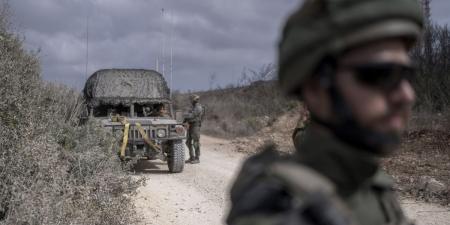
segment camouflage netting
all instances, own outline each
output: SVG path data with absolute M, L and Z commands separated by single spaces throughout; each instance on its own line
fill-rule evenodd
M 90 106 L 107 105 L 129 105 L 134 103 L 143 104 L 149 104 L 157 102 L 169 102 L 169 89 L 166 82 L 161 74 L 153 70 L 135 69 L 105 69 L 95 72 L 87 81 L 84 90 L 85 97 Z

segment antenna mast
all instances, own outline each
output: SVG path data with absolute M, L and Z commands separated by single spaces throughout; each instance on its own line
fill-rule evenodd
M 164 8 L 162 8 L 162 30 L 163 34 L 162 36 L 163 40 L 162 51 L 162 74 L 164 78 L 165 76 L 165 37 L 166 39 L 165 34 L 165 28 L 164 23 L 165 17 Z
M 159 72 L 159 55 L 156 60 L 156 71 Z
M 173 11 L 171 11 L 171 19 L 170 42 L 170 98 L 172 98 L 173 79 Z
M 422 0 L 422 5 L 423 11 L 425 18 L 426 25 L 429 26 L 430 24 L 431 13 L 430 4 L 431 0 Z
M 86 19 L 86 53 L 85 71 L 86 81 L 88 78 L 88 71 L 89 55 L 89 12 L 87 12 Z

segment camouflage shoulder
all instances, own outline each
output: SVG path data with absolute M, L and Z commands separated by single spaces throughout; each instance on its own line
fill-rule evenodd
M 372 186 L 374 186 L 374 187 L 386 190 L 393 190 L 394 183 L 395 183 L 393 178 L 384 171 L 380 169 L 377 172 L 373 178 L 372 181 Z
M 203 108 L 204 106 L 200 103 L 196 103 L 195 106 L 195 108 Z
M 308 218 L 312 218 L 320 220 L 324 220 L 325 224 L 354 224 L 347 208 L 335 192 L 335 187 L 327 178 L 311 169 L 285 157 L 280 156 L 276 150 L 276 146 L 272 144 L 268 144 L 261 149 L 261 152 L 251 157 L 245 162 L 239 175 L 231 191 L 231 197 L 232 207 L 227 222 L 232 224 L 317 224 L 313 222 L 309 223 Z
M 328 196 L 335 194 L 335 187 L 333 183 L 327 178 L 310 168 L 295 162 L 287 161 L 283 161 L 281 162 L 277 162 L 271 165 L 268 169 L 268 174 L 278 180 L 285 185 L 288 190 L 294 195 L 298 197 L 306 196 L 313 193 L 319 193 Z
M 231 193 L 231 197 L 237 198 L 244 190 L 249 188 L 252 184 L 262 177 L 267 175 L 266 170 L 267 166 L 282 158 L 276 150 L 276 145 L 272 143 L 268 143 L 261 147 L 259 149 L 258 153 L 250 157 L 244 162 L 240 172 L 232 188 Z
M 204 107 L 205 106 L 203 106 L 199 103 L 195 104 L 195 105 L 193 110 L 197 113 L 203 113 Z
M 271 144 L 266 144 L 265 146 L 261 147 L 259 153 L 248 158 L 244 163 L 231 189 L 230 197 L 232 206 L 227 219 L 227 224 L 270 224 L 268 218 L 264 219 L 265 223 L 255 223 L 262 218 L 261 212 L 271 212 L 266 215 L 271 218 L 272 213 L 287 210 L 289 198 L 286 196 L 282 186 L 276 181 L 267 176 L 267 167 L 273 163 L 281 159 L 280 155 L 277 153 L 275 145 Z
M 292 160 L 288 157 L 282 156 L 278 153 L 276 145 L 272 143 L 268 143 L 261 148 L 258 154 L 256 154 L 247 159 L 244 163 L 240 173 L 232 189 L 232 198 L 234 197 L 238 198 L 238 194 L 245 192 L 244 190 L 254 187 L 255 183 L 262 182 L 275 184 L 281 187 L 287 191 L 299 198 L 306 196 L 312 193 L 320 193 L 326 195 L 333 195 L 335 192 L 335 185 L 327 178 L 312 169 Z
M 310 168 L 298 163 L 290 161 L 285 161 L 283 162 L 277 162 L 271 165 L 269 168 L 268 174 L 282 184 L 286 191 L 292 199 L 292 204 L 295 206 L 293 210 L 298 212 L 301 215 L 296 220 L 313 222 L 310 224 L 320 224 L 351 225 L 357 224 L 350 210 L 343 200 L 336 192 L 335 186 L 329 179 Z

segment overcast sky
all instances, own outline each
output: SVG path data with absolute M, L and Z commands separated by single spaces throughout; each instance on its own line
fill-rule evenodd
M 224 86 L 238 81 L 244 68 L 257 69 L 266 64 L 275 62 L 275 49 L 282 23 L 288 14 L 299 4 L 300 0 L 9 0 L 14 16 L 13 20 L 21 33 L 25 35 L 25 42 L 28 49 L 33 50 L 39 49 L 44 79 L 65 84 L 78 89 L 82 88 L 86 79 L 86 45 L 87 21 L 89 21 L 89 46 L 88 75 L 103 68 L 137 68 L 156 69 L 156 62 L 159 57 L 159 69 L 162 73 L 163 47 L 165 45 L 165 70 L 168 81 L 170 73 L 170 49 L 173 48 L 173 88 L 184 91 L 208 89 L 211 85 L 210 78 L 212 74 L 216 75 L 215 85 Z M 450 0 L 433 0 L 432 5 L 433 18 L 441 23 L 450 23 Z

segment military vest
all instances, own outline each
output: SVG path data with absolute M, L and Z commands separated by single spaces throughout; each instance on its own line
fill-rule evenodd
M 412 224 L 405 218 L 393 189 L 393 180 L 380 169 L 377 157 L 361 149 L 355 149 L 341 142 L 330 134 L 308 129 L 294 156 L 284 158 L 279 156 L 271 150 L 273 146 L 268 148 L 260 154 L 250 158 L 245 164 L 232 189 L 231 195 L 232 207 L 228 220 L 228 224 L 269 224 L 341 225 L 405 225 Z

